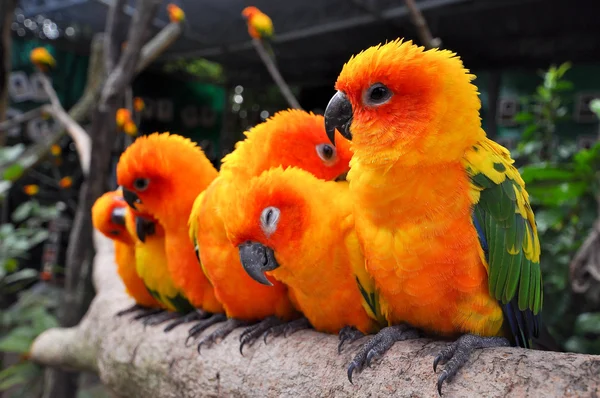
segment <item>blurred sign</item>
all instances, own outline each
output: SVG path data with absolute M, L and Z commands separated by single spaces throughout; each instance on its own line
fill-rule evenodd
M 219 153 L 219 139 L 223 121 L 223 114 L 225 102 L 225 89 L 220 86 L 192 81 L 181 80 L 168 75 L 146 72 L 133 82 L 134 95 L 142 97 L 146 106 L 142 114 L 142 122 L 139 130 L 146 134 L 158 131 L 167 131 L 188 137 L 207 149 L 207 157 L 215 159 Z

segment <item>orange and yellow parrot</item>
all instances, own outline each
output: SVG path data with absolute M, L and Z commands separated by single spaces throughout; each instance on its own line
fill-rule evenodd
M 48 50 L 44 47 L 37 47 L 32 50 L 30 54 L 30 61 L 39 69 L 43 72 L 47 72 L 51 69 L 55 67 L 56 63 L 55 59 L 53 57 Z
M 117 181 L 123 188 L 123 196 L 134 211 L 149 217 L 159 228 L 164 230 L 164 248 L 166 252 L 167 268 L 174 285 L 181 293 L 182 299 L 201 311 L 192 311 L 185 317 L 178 319 L 178 323 L 196 319 L 206 313 L 221 313 L 223 308 L 216 298 L 212 287 L 198 264 L 193 246 L 189 239 L 187 221 L 195 199 L 217 176 L 216 170 L 198 146 L 190 140 L 179 135 L 166 133 L 156 133 L 141 137 L 128 147 L 122 155 L 117 166 Z
M 354 202 L 357 232 L 365 254 L 367 270 L 374 279 L 380 295 L 382 311 L 390 324 L 361 349 L 349 368 L 349 376 L 374 355 L 382 355 L 394 342 L 407 338 L 408 324 L 424 331 L 446 336 L 463 335 L 435 358 L 434 367 L 440 362 L 448 362 L 437 380 L 439 393 L 445 380 L 455 375 L 474 349 L 514 344 L 529 349 L 533 337 L 539 336 L 543 297 L 538 234 L 525 185 L 513 163 L 508 150 L 487 138 L 481 126 L 477 88 L 470 82 L 474 79 L 454 52 L 435 49 L 426 51 L 408 41 L 395 40 L 384 45 L 372 47 L 351 58 L 344 66 L 336 82 L 337 91 L 325 110 L 325 128 L 333 141 L 336 127 L 351 141 L 354 153 L 348 178 Z
M 130 235 L 126 227 L 126 214 L 128 207 L 124 199 L 120 190 L 117 190 L 106 193 L 96 200 L 92 208 L 92 216 L 93 226 L 104 235 L 114 241 L 115 255 L 115 261 L 117 265 L 117 271 L 126 288 L 126 292 L 135 300 L 137 306 L 132 307 L 131 310 L 144 307 L 151 308 L 156 308 L 161 305 L 152 297 L 142 279 L 138 274 L 136 269 L 135 236 Z M 119 313 L 120 315 L 131 311 L 127 310 Z
M 273 49 L 270 43 L 274 35 L 274 27 L 271 18 L 254 6 L 247 6 L 242 11 L 242 16 L 247 20 L 248 31 L 249 35 L 253 38 L 261 41 L 273 59 L 275 57 Z
M 296 317 L 296 313 L 288 297 L 287 289 L 283 284 L 273 281 L 274 287 L 266 287 L 254 281 L 243 271 L 237 250 L 231 244 L 225 233 L 224 222 L 235 215 L 221 211 L 222 207 L 245 181 L 270 168 L 280 166 L 286 167 L 295 166 L 305 169 L 322 179 L 333 179 L 348 172 L 350 156 L 349 142 L 338 136 L 338 149 L 329 143 L 324 127 L 324 117 L 300 110 L 283 110 L 245 133 L 246 139 L 237 143 L 234 151 L 223 159 L 220 174 L 196 200 L 189 219 L 190 237 L 196 247 L 204 271 L 214 288 L 218 299 L 223 304 L 228 321 L 214 333 L 202 340 L 199 345 L 213 343 L 217 337 L 224 337 L 238 326 L 265 319 L 262 323 L 252 328 L 252 332 L 244 335 L 244 343 L 250 343 L 271 327 Z M 299 323 L 280 326 L 289 330 Z M 199 324 L 195 334 L 202 330 Z
M 254 280 L 268 286 L 272 284 L 265 273 L 288 286 L 292 300 L 316 330 L 328 333 L 340 333 L 340 348 L 345 339 L 354 340 L 364 334 L 376 333 L 385 321 L 381 315 L 374 282 L 366 271 L 363 254 L 354 228 L 353 205 L 347 181 L 325 181 L 304 170 L 294 167 L 287 168 L 277 167 L 268 170 L 250 180 L 237 190 L 223 208 L 225 212 L 236 216 L 225 218 L 225 227 L 232 244 L 237 248 L 244 269 Z
M 183 10 L 178 6 L 170 2 L 167 6 L 167 10 L 171 23 L 181 23 L 185 18 L 185 14 Z

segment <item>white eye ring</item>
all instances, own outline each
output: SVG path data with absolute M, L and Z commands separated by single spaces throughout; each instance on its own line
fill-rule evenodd
M 260 217 L 261 227 L 267 238 L 268 238 L 276 231 L 277 227 L 280 217 L 280 211 L 278 208 L 270 206 L 270 207 L 265 208 L 262 212 Z
M 335 147 L 327 143 L 323 143 L 316 146 L 316 151 L 320 159 L 326 164 L 331 164 L 335 162 L 337 158 L 337 153 Z

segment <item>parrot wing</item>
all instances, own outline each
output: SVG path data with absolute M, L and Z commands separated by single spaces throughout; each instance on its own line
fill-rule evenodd
M 262 39 L 268 38 L 267 39 L 272 37 L 274 33 L 274 29 L 273 24 L 269 16 L 265 14 L 258 14 L 253 17 L 251 23 L 255 31 L 259 33 Z
M 543 296 L 542 291 L 542 281 L 539 258 L 540 254 L 540 247 L 534 215 L 529 203 L 529 198 L 523 181 L 517 169 L 513 166 L 509 151 L 493 141 L 487 139 L 480 142 L 465 154 L 465 166 L 471 180 L 471 195 L 474 203 L 473 214 L 473 222 L 480 240 L 488 273 L 490 295 L 501 303 L 506 320 L 517 345 L 530 349 L 532 337 L 539 336 Z

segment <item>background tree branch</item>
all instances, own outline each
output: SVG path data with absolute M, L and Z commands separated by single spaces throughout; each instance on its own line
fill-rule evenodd
M 409 11 L 411 19 L 416 28 L 421 42 L 424 47 L 428 49 L 440 47 L 442 43 L 440 38 L 434 38 L 432 35 L 426 20 L 414 0 L 404 0 L 407 7 Z
M 287 338 L 272 338 L 265 347 L 262 340 L 244 350 L 244 357 L 239 352 L 239 328 L 215 347 L 205 348 L 199 356 L 194 345 L 184 346 L 188 327 L 181 326 L 166 334 L 158 327 L 143 327 L 140 322 L 131 320 L 131 316 L 116 317 L 115 313 L 131 303 L 116 272 L 112 242 L 95 231 L 94 236 L 97 252 L 94 262 L 93 280 L 98 294 L 79 326 L 63 329 L 51 329 L 41 334 L 31 347 L 31 359 L 44 365 L 97 372 L 104 383 L 119 396 L 173 398 L 197 397 L 201 392 L 205 396 L 419 396 L 436 397 L 436 377 L 432 369 L 433 356 L 445 343 L 422 339 L 396 344 L 373 369 L 367 369 L 355 376 L 354 385 L 346 379 L 346 368 L 362 339 L 345 348 L 341 355 L 337 355 L 337 337 L 310 331 L 299 332 Z M 577 396 L 594 396 L 600 393 L 600 356 L 548 352 L 509 348 L 483 350 L 472 358 L 452 382 L 444 387 L 444 397 L 484 396 L 489 397 L 519 396 L 552 397 Z
M 11 71 L 11 25 L 17 1 L 15 0 L 0 0 L 0 123 L 6 119 L 6 113 L 8 106 L 8 78 Z M 0 146 L 5 145 L 6 134 L 0 129 Z

